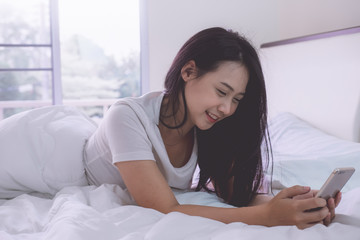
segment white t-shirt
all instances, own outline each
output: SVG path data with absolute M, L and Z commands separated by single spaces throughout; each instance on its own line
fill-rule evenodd
M 152 92 L 137 98 L 124 98 L 113 104 L 95 132 L 88 140 L 84 150 L 84 158 L 86 171 L 90 184 L 100 185 L 105 183 L 118 184 L 121 188 L 126 189 L 125 185 L 118 170 L 114 164 L 117 162 L 139 160 L 154 160 L 171 188 L 186 189 L 190 188 L 197 161 L 197 149 L 196 136 L 195 139 L 192 154 L 188 162 L 183 167 L 175 168 L 170 161 L 158 127 L 161 103 L 164 95 L 162 92 Z

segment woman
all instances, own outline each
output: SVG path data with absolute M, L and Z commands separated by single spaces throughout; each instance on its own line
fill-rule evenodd
M 221 221 L 226 223 L 239 221 L 244 223 L 269 226 L 282 225 L 295 225 L 299 228 L 306 228 L 318 223 L 329 224 L 334 216 L 334 210 L 340 199 L 340 195 L 328 202 L 319 198 L 313 198 L 313 192 L 307 187 L 296 186 L 282 190 L 275 198 L 265 197 L 257 194 L 263 179 L 263 161 L 261 153 L 261 144 L 269 145 L 266 135 L 267 127 L 267 114 L 264 78 L 257 53 L 247 41 L 234 32 L 219 28 L 211 28 L 199 32 L 187 41 L 177 54 L 165 79 L 165 91 L 150 93 L 138 98 L 127 98 L 119 101 L 112 106 L 97 130 L 85 145 L 85 160 L 88 179 L 92 184 L 115 183 L 128 192 L 138 205 L 167 213 L 176 211 L 191 215 L 201 216 Z M 189 189 L 196 164 L 200 167 L 200 176 L 197 190 L 204 189 L 211 192 L 209 185 L 214 186 L 214 192 L 226 202 L 239 208 L 222 208 L 194 205 L 179 205 L 170 188 Z M 322 208 L 316 211 L 305 211 L 313 208 Z

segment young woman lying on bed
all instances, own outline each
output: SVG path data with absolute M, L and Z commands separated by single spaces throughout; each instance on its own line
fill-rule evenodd
M 227 223 L 239 221 L 243 223 L 269 226 L 284 225 L 294 225 L 302 229 L 318 223 L 329 224 L 336 214 L 334 210 L 340 201 L 341 195 L 327 201 L 313 197 L 314 193 L 309 187 L 297 186 L 285 189 L 273 198 L 257 195 L 263 178 L 263 160 L 261 154 L 261 144 L 264 139 L 268 149 L 270 148 L 267 138 L 267 114 L 265 85 L 261 66 L 256 52 L 249 42 L 234 32 L 219 28 L 211 28 L 199 32 L 187 41 L 177 54 L 165 78 L 165 92 L 152 92 L 138 98 L 128 98 L 120 100 L 112 106 L 96 131 L 87 142 L 84 153 L 87 176 L 91 184 L 115 183 L 119 185 L 131 195 L 138 205 L 167 213 L 176 211 L 191 215 L 207 217 Z M 180 205 L 175 198 L 171 188 L 190 189 L 193 173 L 198 162 L 200 170 L 200 179 L 196 190 L 204 189 L 209 191 L 208 184 L 212 182 L 216 194 L 226 202 L 239 208 L 222 208 L 194 205 Z M 323 207 L 315 212 L 305 210 Z

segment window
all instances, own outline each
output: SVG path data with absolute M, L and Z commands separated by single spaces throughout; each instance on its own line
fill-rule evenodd
M 21 105 L 19 101 L 24 101 L 31 102 L 40 101 L 45 105 L 51 103 L 52 93 L 52 82 L 51 73 L 52 69 L 51 62 L 51 49 L 50 26 L 49 10 L 48 3 L 43 0 L 24 1 L 14 0 L 2 0 L 0 10 L 0 99 L 1 103 L 0 118 L 6 117 L 23 110 L 26 109 L 26 104 Z M 3 101 L 13 104 L 7 109 Z
M 118 98 L 129 96 L 140 96 L 140 41 L 139 2 L 134 0 L 96 0 L 90 1 L 76 0 L 2 0 L 0 4 L 0 75 L 0 119 L 29 108 L 57 104 L 75 105 L 82 108 L 91 117 L 102 117 L 104 110 Z

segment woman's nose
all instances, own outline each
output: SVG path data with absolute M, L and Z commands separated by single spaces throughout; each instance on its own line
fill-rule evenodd
M 231 101 L 227 100 L 225 100 L 219 105 L 218 109 L 221 113 L 227 116 L 231 114 L 232 110 L 232 106 Z

